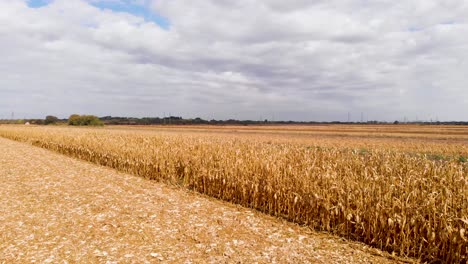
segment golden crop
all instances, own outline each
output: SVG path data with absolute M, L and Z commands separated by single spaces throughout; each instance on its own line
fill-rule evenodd
M 363 242 L 402 256 L 411 256 L 430 261 L 441 261 L 449 263 L 461 263 L 468 261 L 468 163 L 463 161 L 466 154 L 466 144 L 412 143 L 395 139 L 370 141 L 345 138 L 297 138 L 278 135 L 226 133 L 183 132 L 148 130 L 140 130 L 19 127 L 1 126 L 0 131 L 1 136 L 53 150 L 68 155 L 152 179 L 178 185 L 210 196 L 257 209 L 266 213 Z

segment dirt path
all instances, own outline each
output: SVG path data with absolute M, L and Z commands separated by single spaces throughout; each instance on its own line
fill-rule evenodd
M 42 149 L 0 138 L 0 263 L 198 263 L 393 263 L 397 261 L 378 256 L 379 252 L 358 243 L 347 242 L 332 236 L 312 232 L 307 229 L 250 210 L 130 175 L 70 158 Z

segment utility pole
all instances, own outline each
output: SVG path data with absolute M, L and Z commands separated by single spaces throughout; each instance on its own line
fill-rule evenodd
M 350 119 L 351 115 L 349 111 L 348 114 L 348 121 L 346 122 L 350 123 Z

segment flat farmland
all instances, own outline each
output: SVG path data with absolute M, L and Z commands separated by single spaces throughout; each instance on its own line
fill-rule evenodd
M 402 257 L 410 257 L 430 262 L 462 263 L 467 261 L 468 243 L 467 237 L 468 223 L 468 127 L 459 126 L 367 125 L 333 125 L 325 126 L 183 126 L 83 128 L 18 126 L 0 126 L 0 136 L 48 149 L 73 157 L 167 184 L 253 209 L 318 231 L 322 231 L 360 242 Z

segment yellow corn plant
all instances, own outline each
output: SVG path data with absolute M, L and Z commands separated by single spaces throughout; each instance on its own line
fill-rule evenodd
M 184 132 L 149 130 L 61 128 L 0 126 L 0 136 L 52 150 L 67 155 L 147 178 L 181 186 L 220 199 L 256 209 L 319 230 L 327 231 L 351 239 L 361 241 L 370 245 L 402 256 L 415 257 L 424 261 L 454 263 L 467 263 L 468 256 L 468 163 L 459 159 L 457 155 L 466 155 L 466 145 L 459 143 L 458 151 L 452 148 L 444 149 L 443 144 L 418 144 L 398 152 L 398 146 L 404 146 L 405 142 L 382 140 L 363 145 L 344 138 L 312 138 L 288 141 L 288 136 L 271 136 L 253 133 L 243 134 L 200 132 Z M 432 154 L 417 152 L 422 149 Z M 436 154 L 443 158 L 433 158 Z

